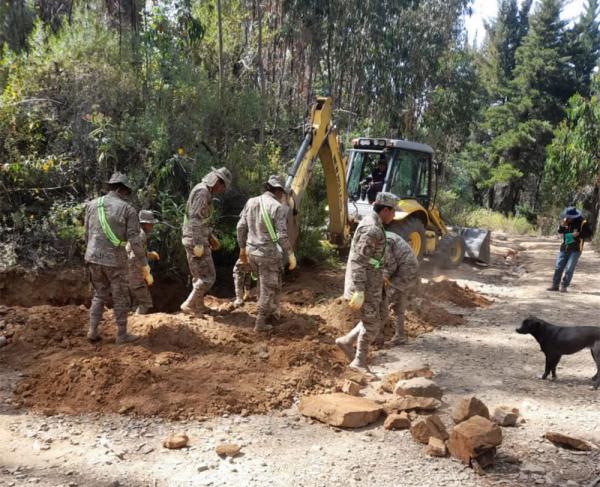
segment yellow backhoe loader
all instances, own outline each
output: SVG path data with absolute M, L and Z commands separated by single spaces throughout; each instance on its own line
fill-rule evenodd
M 332 123 L 332 100 L 328 97 L 319 97 L 313 106 L 304 140 L 289 171 L 286 184 L 290 192 L 290 234 L 295 241 L 298 232 L 297 210 L 311 177 L 317 157 L 321 160 L 325 178 L 329 213 L 328 238 L 332 243 L 341 247 L 348 245 L 352 227 L 369 211 L 377 193 L 381 191 L 390 191 L 401 198 L 394 220 L 388 229 L 401 235 L 409 244 L 419 259 L 426 255 L 434 256 L 438 265 L 445 268 L 452 268 L 461 264 L 466 252 L 468 257 L 488 263 L 490 252 L 490 235 L 488 231 L 476 229 L 462 229 L 457 233 L 451 233 L 445 225 L 435 204 L 433 150 L 429 145 L 395 139 L 363 137 L 353 140 L 348 159 L 342 158 L 335 128 Z

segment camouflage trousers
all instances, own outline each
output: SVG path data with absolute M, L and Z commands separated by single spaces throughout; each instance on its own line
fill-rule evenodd
M 114 317 L 118 327 L 126 327 L 127 323 L 127 318 L 130 304 L 129 297 L 129 290 L 127 278 L 127 270 L 123 267 L 113 267 L 89 263 L 88 268 L 90 272 L 90 278 L 94 291 L 90 311 L 90 327 L 96 329 L 102 317 L 104 306 L 112 296 Z
M 148 309 L 153 307 L 152 297 L 149 289 L 143 277 L 142 269 L 140 268 L 139 264 L 130 261 L 128 267 L 128 273 L 129 289 L 133 303 L 133 305 L 148 308 Z
M 234 283 L 236 299 L 244 301 L 246 293 L 249 290 L 251 282 L 251 276 L 252 270 L 249 264 L 244 264 L 238 259 L 234 265 L 233 274 Z
M 370 285 L 365 287 L 365 300 L 360 312 L 362 326 L 360 332 L 360 336 L 370 345 L 378 336 L 382 327 L 381 309 L 383 282 L 381 278 L 381 285 Z
M 204 294 L 214 285 L 216 279 L 216 273 L 210 247 L 204 246 L 204 254 L 200 257 L 196 257 L 193 252 L 193 247 L 185 247 L 189 269 L 192 277 L 192 290 L 188 298 L 191 307 L 203 306 Z
M 282 261 L 281 257 L 272 257 L 260 256 L 249 254 L 248 258 L 251 270 L 257 273 L 258 277 L 258 312 L 256 322 L 258 324 L 264 324 L 267 318 L 278 310 L 282 285 Z
M 409 283 L 401 288 L 390 286 L 383 292 L 380 312 L 382 321 L 381 332 L 377 340 L 383 342 L 383 333 L 385 326 L 388 322 L 390 309 L 394 312 L 394 331 L 403 335 L 404 333 L 405 312 L 409 303 L 416 297 L 419 291 L 419 287 L 420 279 Z

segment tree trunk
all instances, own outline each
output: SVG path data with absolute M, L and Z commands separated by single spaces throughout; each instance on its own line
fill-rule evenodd
M 216 143 L 218 152 L 220 157 L 223 147 L 222 127 L 223 123 L 223 78 L 224 74 L 223 57 L 222 21 L 221 0 L 217 0 L 218 43 L 219 49 L 219 69 L 218 92 L 218 99 L 219 111 L 217 131 L 217 139 Z
M 260 0 L 258 0 L 256 6 L 257 10 L 258 32 L 258 44 L 257 69 L 259 77 L 260 90 L 261 94 L 261 106 L 266 106 L 265 93 L 266 93 L 265 82 L 266 82 L 265 78 L 263 62 L 263 32 L 262 9 Z M 262 113 L 261 116 L 259 131 L 259 143 L 262 147 L 264 143 L 264 130 L 266 113 Z

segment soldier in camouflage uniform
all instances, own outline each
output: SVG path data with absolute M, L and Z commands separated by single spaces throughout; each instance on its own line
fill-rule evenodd
M 381 306 L 383 285 L 383 263 L 386 246 L 386 237 L 384 226 L 390 223 L 394 217 L 399 198 L 392 193 L 382 192 L 376 196 L 372 212 L 361 220 L 356 229 L 352 241 L 347 264 L 344 297 L 349 300 L 349 307 L 355 310 L 360 310 L 361 320 L 349 333 L 342 337 L 336 339 L 336 344 L 345 354 L 351 362 L 349 366 L 354 369 L 363 372 L 368 372 L 367 357 L 369 345 L 374 341 L 380 332 L 381 324 L 380 310 Z M 356 340 L 356 353 L 352 346 Z
M 185 248 L 189 267 L 192 278 L 192 290 L 185 302 L 179 307 L 183 312 L 191 314 L 201 314 L 207 310 L 204 304 L 204 295 L 213 285 L 216 279 L 215 267 L 212 257 L 212 251 L 217 251 L 221 244 L 213 234 L 212 221 L 213 208 L 212 203 L 213 196 L 227 190 L 231 183 L 232 177 L 230 171 L 224 167 L 218 169 L 214 169 L 207 175 L 192 190 L 189 196 L 186 207 L 186 214 L 183 227 L 183 235 L 182 242 Z
M 86 244 L 85 261 L 89 271 L 94 293 L 90 310 L 90 321 L 87 338 L 92 342 L 99 342 L 98 328 L 106 301 L 112 295 L 114 317 L 117 325 L 117 345 L 134 341 L 139 337 L 127 333 L 127 317 L 129 309 L 129 293 L 128 286 L 126 241 L 130 244 L 132 251 L 138 259 L 144 258 L 144 250 L 140 240 L 140 230 L 137 211 L 126 201 L 131 193 L 131 186 L 126 175 L 119 173 L 114 173 L 108 182 L 110 190 L 108 194 L 87 203 L 85 215 L 85 238 Z
M 249 263 L 243 263 L 239 258 L 234 265 L 233 274 L 235 293 L 235 299 L 233 303 L 235 308 L 241 307 L 248 298 L 253 278 L 255 281 L 257 277 L 253 277 Z M 286 210 L 286 215 L 289 211 L 289 207 L 286 200 L 288 194 L 287 189 L 280 201 Z M 282 264 L 281 271 L 283 274 L 284 268 Z M 278 301 L 276 304 L 277 310 L 279 306 Z M 274 316 L 278 317 L 278 312 L 276 312 Z M 276 297 L 279 298 L 279 293 Z
M 152 298 L 149 289 L 153 284 L 154 280 L 148 262 L 150 260 L 160 260 L 159 254 L 155 251 L 147 252 L 147 241 L 153 230 L 153 225 L 157 223 L 152 212 L 148 210 L 141 210 L 139 213 L 139 221 L 141 228 L 139 236 L 142 245 L 145 251 L 143 259 L 138 259 L 133 251 L 130 243 L 128 242 L 126 248 L 128 256 L 129 284 L 130 292 L 133 299 L 133 303 L 136 307 L 136 314 L 147 314 L 153 306 Z
M 267 318 L 272 315 L 278 316 L 279 311 L 278 306 L 282 283 L 282 269 L 285 252 L 287 255 L 288 269 L 293 270 L 296 266 L 296 259 L 287 233 L 287 217 L 288 209 L 280 203 L 285 193 L 285 185 L 278 176 L 270 176 L 266 185 L 266 191 L 260 196 L 252 198 L 246 203 L 237 226 L 237 237 L 240 250 L 239 260 L 243 263 L 248 263 L 252 271 L 257 273 L 259 282 L 258 311 L 255 326 L 255 331 L 266 331 L 272 328 L 266 322 Z
M 383 330 L 389 315 L 389 307 L 393 310 L 395 315 L 394 326 L 394 334 L 389 343 L 391 345 L 400 345 L 406 343 L 406 339 L 404 327 L 404 314 L 408 303 L 418 292 L 420 283 L 419 268 L 419 263 L 411 248 L 405 240 L 395 233 L 386 231 L 387 240 L 386 253 L 384 261 L 384 288 L 381 312 L 383 326 L 381 330 L 380 338 L 383 343 Z

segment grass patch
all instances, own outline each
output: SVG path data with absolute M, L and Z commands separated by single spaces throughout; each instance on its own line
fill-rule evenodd
M 475 210 L 467 211 L 453 218 L 457 224 L 466 227 L 475 227 L 521 235 L 536 235 L 538 230 L 524 217 L 507 215 L 487 209 L 480 208 Z

